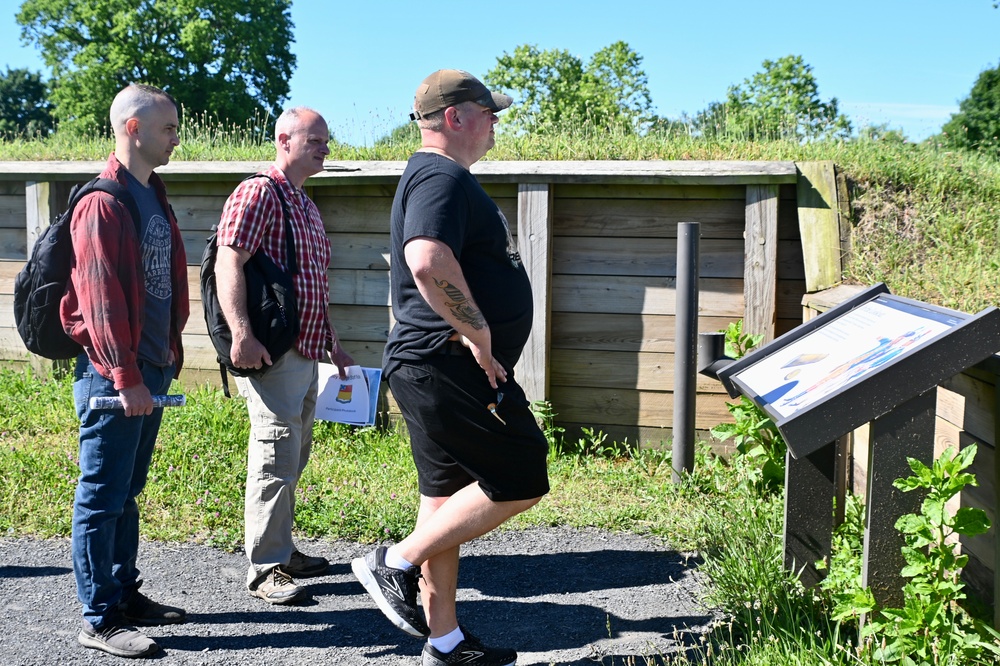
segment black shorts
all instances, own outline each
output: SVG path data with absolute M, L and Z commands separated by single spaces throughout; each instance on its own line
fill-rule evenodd
M 470 353 L 456 355 L 440 354 L 418 363 L 405 363 L 389 376 L 389 386 L 407 424 L 413 458 L 418 474 L 420 494 L 429 497 L 448 497 L 475 481 L 492 501 L 524 500 L 543 496 L 549 489 L 546 464 L 548 444 L 537 424 L 523 391 L 510 374 L 506 383 L 498 383 L 499 391 L 490 387 L 486 375 Z M 487 407 L 494 402 L 499 420 Z

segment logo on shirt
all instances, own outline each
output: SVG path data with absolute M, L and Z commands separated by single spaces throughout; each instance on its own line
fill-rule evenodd
M 145 277 L 145 286 L 147 294 L 151 297 L 159 299 L 168 299 L 171 294 L 170 266 L 171 260 L 171 240 L 169 223 L 162 215 L 154 214 L 149 220 L 142 243 L 142 260 Z

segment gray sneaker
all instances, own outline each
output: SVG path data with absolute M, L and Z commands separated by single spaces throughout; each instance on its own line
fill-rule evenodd
M 258 579 L 249 591 L 251 595 L 262 599 L 273 604 L 289 604 L 302 600 L 308 596 L 308 590 L 304 587 L 297 585 L 293 579 L 280 567 L 275 567 L 265 575 Z
M 141 632 L 129 626 L 112 622 L 99 629 L 95 629 L 89 622 L 84 621 L 84 625 L 78 636 L 78 642 L 85 647 L 103 651 L 116 656 L 127 658 L 141 658 L 149 656 L 157 652 L 160 648 L 158 644 Z

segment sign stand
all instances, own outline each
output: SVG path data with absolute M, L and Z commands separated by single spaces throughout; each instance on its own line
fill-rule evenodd
M 751 353 L 715 371 L 732 398 L 742 394 L 755 402 L 774 422 L 787 444 L 784 548 L 786 566 L 800 572 L 803 584 L 815 584 L 824 576 L 814 565 L 831 554 L 834 501 L 838 497 L 838 461 L 843 464 L 844 436 L 866 423 L 871 424 L 864 544 L 863 584 L 870 587 L 879 606 L 898 606 L 901 602 L 902 537 L 894 527 L 899 516 L 919 511 L 924 496 L 918 492 L 903 493 L 892 486 L 895 479 L 911 475 L 907 457 L 933 464 L 936 388 L 942 382 L 1000 351 L 1000 309 L 993 307 L 971 315 L 891 295 L 884 284 L 877 284 Z

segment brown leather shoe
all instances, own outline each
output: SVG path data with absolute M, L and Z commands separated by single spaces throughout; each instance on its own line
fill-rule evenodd
M 265 575 L 258 579 L 249 591 L 251 595 L 262 599 L 273 604 L 290 604 L 305 599 L 308 595 L 308 591 L 305 587 L 297 585 L 291 576 L 286 573 L 281 567 L 275 567 Z

